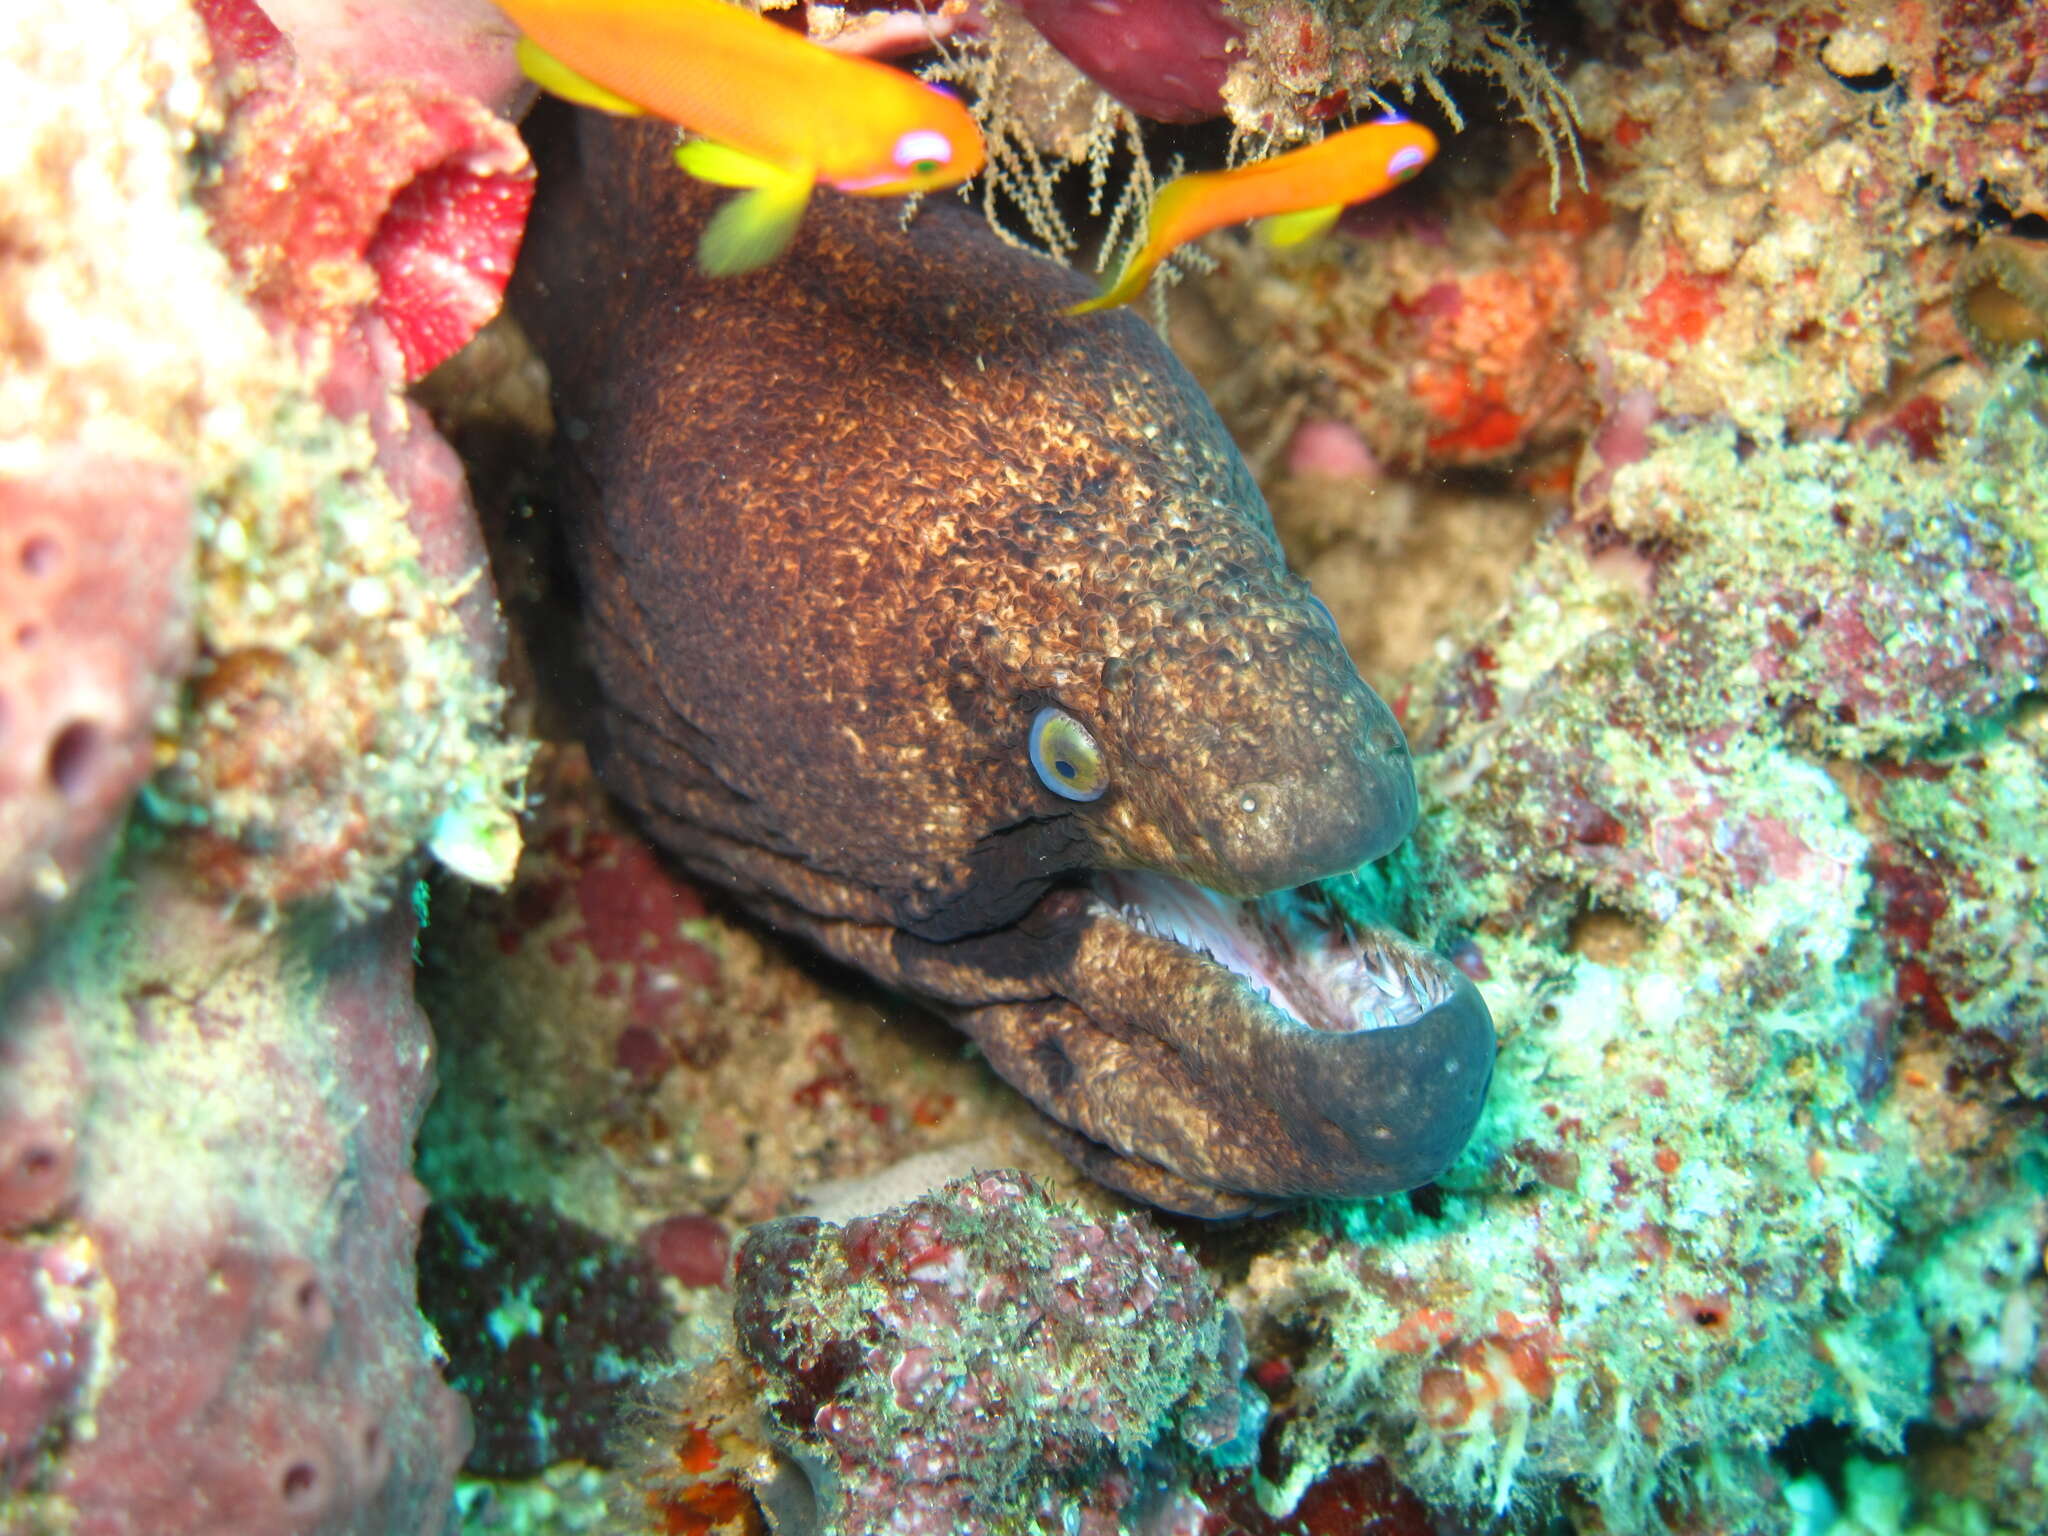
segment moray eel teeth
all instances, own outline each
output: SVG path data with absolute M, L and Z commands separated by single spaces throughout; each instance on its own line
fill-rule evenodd
M 1229 969 L 1266 1003 L 1303 1028 L 1336 1033 L 1410 1026 L 1457 995 L 1454 970 L 1395 935 L 1352 927 L 1315 884 L 1236 902 L 1198 885 L 1148 873 L 1104 871 L 1092 882 L 1095 893 L 1125 922 L 1142 932 L 1191 950 Z

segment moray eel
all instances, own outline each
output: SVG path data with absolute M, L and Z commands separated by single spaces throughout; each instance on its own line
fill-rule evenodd
M 1384 854 L 1412 829 L 1417 801 L 1404 738 L 1390 711 L 1359 679 L 1323 606 L 1286 566 L 1258 489 L 1197 385 L 1144 324 L 1129 314 L 1063 319 L 1088 284 L 1058 265 L 1004 245 L 966 208 L 929 202 L 905 225 L 896 209 L 836 198 L 815 211 L 778 267 L 740 280 L 705 278 L 688 258 L 714 197 L 675 172 L 659 127 L 587 117 L 542 155 L 542 190 L 513 294 L 520 318 L 550 366 L 558 414 L 563 499 L 599 692 L 596 761 L 607 785 L 684 866 L 784 928 L 943 1012 L 1053 1121 L 1067 1154 L 1097 1180 L 1172 1211 L 1225 1217 L 1305 1198 L 1396 1192 L 1434 1177 L 1468 1140 L 1489 1080 L 1495 1039 L 1484 1002 L 1459 971 L 1391 933 L 1354 931 L 1306 884 Z

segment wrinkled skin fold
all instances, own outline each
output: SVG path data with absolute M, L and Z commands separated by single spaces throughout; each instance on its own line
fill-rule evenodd
M 1405 743 L 1389 710 L 1359 679 L 1324 611 L 1284 563 L 1260 494 L 1202 394 L 1147 327 L 1129 314 L 1061 318 L 1087 281 L 995 240 L 975 214 L 931 202 L 904 228 L 895 207 L 821 195 L 788 257 L 742 280 L 701 278 L 688 256 L 716 196 L 674 171 L 660 126 L 583 116 L 542 158 L 542 189 L 513 299 L 555 382 L 564 504 L 600 691 L 597 760 L 606 782 L 671 854 L 775 923 L 943 1011 L 1055 1122 L 1068 1152 L 1092 1177 L 1168 1209 L 1211 1216 L 1408 1188 L 1437 1174 L 1471 1134 L 1490 1074 L 1494 1034 L 1483 1001 L 1458 972 L 1394 935 L 1353 930 L 1305 885 L 1384 854 L 1413 827 L 1416 799 Z M 1100 753 L 1104 792 L 1081 802 L 1048 789 L 1025 750 L 1033 718 L 1049 707 L 1078 720 Z

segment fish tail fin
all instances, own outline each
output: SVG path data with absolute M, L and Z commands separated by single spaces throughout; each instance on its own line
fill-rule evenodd
M 1094 298 L 1066 309 L 1065 314 L 1080 315 L 1128 303 L 1140 296 L 1156 269 L 1172 251 L 1202 229 L 1187 229 L 1186 214 L 1198 204 L 1203 188 L 1216 179 L 1212 174 L 1197 172 L 1173 179 L 1154 196 L 1147 216 L 1145 241 L 1112 283 Z
M 792 240 L 812 192 L 813 182 L 809 177 L 788 176 L 776 182 L 744 191 L 721 206 L 706 226 L 697 249 L 697 267 L 709 276 L 730 276 L 761 268 L 780 256 Z
M 643 108 L 589 80 L 555 58 L 529 38 L 522 36 L 517 45 L 517 60 L 524 74 L 544 91 L 577 104 L 621 115 L 644 115 Z
M 1111 308 L 1131 302 L 1143 293 L 1164 252 L 1156 253 L 1148 246 L 1136 254 L 1124 267 L 1115 280 L 1094 297 L 1066 308 L 1063 313 L 1069 316 L 1076 316 Z
M 1331 204 L 1295 210 L 1266 217 L 1258 221 L 1256 228 L 1259 241 L 1270 248 L 1286 248 L 1305 243 L 1327 232 L 1335 223 L 1343 210 L 1343 204 Z

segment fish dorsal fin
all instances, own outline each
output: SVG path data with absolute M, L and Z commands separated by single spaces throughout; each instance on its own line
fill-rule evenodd
M 589 80 L 555 58 L 528 37 L 522 37 L 517 44 L 517 60 L 526 76 L 545 91 L 574 103 L 621 115 L 644 115 L 644 109 Z
M 1272 215 L 1258 221 L 1256 228 L 1259 241 L 1270 248 L 1284 248 L 1302 244 L 1327 232 L 1335 223 L 1343 210 L 1343 204 L 1329 204 Z

